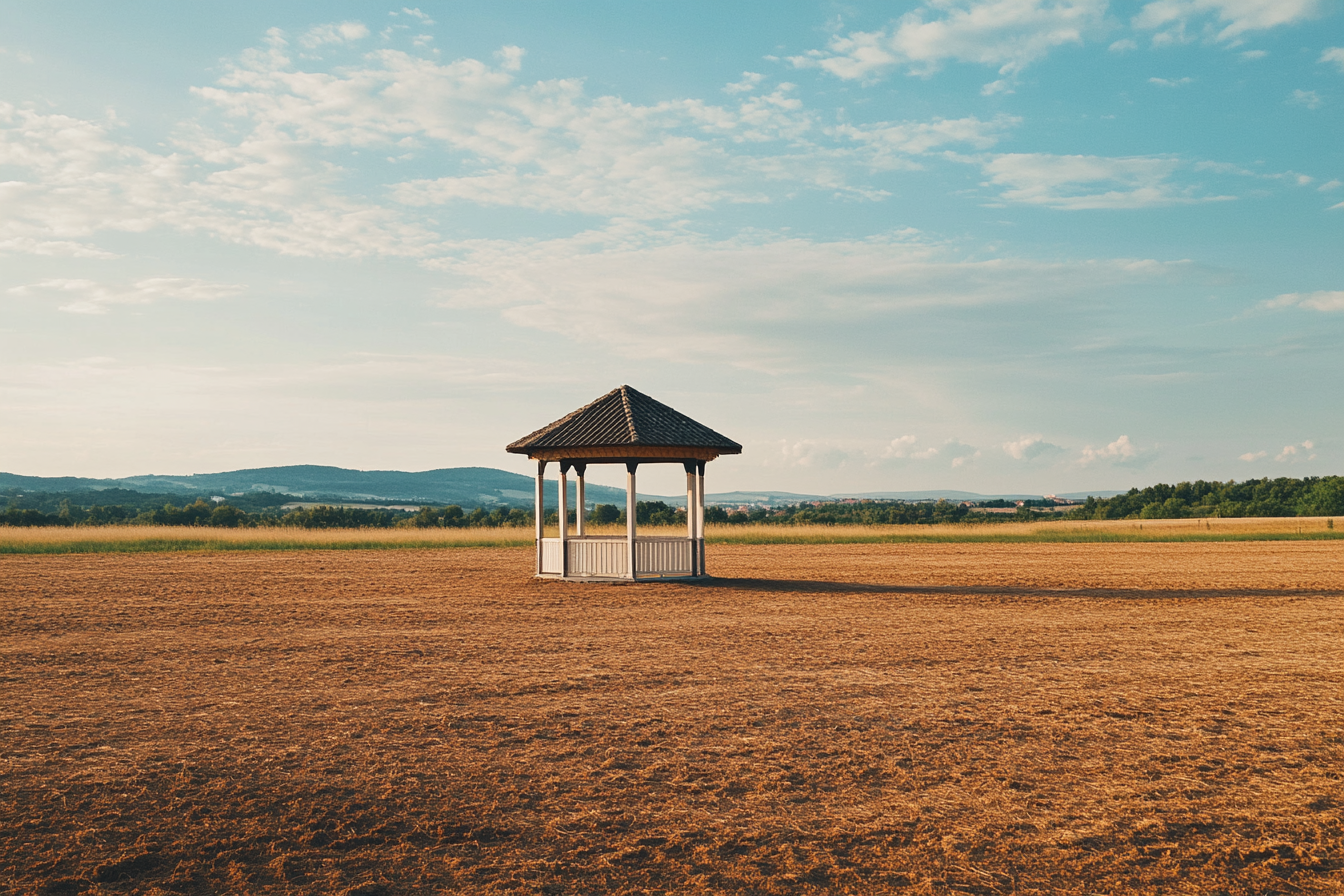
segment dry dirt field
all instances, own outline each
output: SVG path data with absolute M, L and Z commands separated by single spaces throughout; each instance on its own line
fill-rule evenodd
M 152 893 L 545 894 L 656 893 L 1296 894 L 1344 892 L 1344 547 L 1331 543 L 713 546 L 711 584 L 604 586 L 530 580 L 530 549 L 0 556 L 0 891 L 52 894 Z

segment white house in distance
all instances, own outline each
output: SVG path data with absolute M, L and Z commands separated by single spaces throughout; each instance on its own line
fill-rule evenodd
M 507 446 L 507 452 L 527 455 L 538 462 L 535 497 L 536 576 L 588 582 L 706 577 L 704 545 L 704 476 L 706 463 L 723 454 L 740 454 L 743 446 L 627 385 L 618 388 L 549 425 Z M 638 536 L 636 532 L 636 471 L 641 463 L 681 463 L 687 474 L 687 537 Z M 626 536 L 586 535 L 583 514 L 585 471 L 589 464 L 624 464 L 627 472 Z M 544 538 L 544 472 L 548 462 L 559 463 L 559 537 Z M 575 534 L 568 532 L 568 471 L 572 468 L 577 472 L 577 517 Z

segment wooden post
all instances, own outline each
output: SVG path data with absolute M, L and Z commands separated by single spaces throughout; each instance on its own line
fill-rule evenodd
M 697 561 L 698 575 L 707 575 L 705 558 L 704 523 L 704 510 L 705 490 L 704 479 L 706 462 L 700 460 L 697 464 L 697 504 L 696 519 L 697 541 L 696 547 Z
M 636 559 L 636 525 L 637 509 L 636 472 L 639 462 L 627 462 L 627 519 L 628 577 L 633 580 L 637 578 Z
M 576 535 L 581 538 L 585 535 L 586 502 L 585 497 L 585 483 L 586 463 L 575 463 L 574 467 L 577 473 L 576 517 Z
M 570 465 L 568 461 L 561 461 L 559 466 L 560 472 L 558 484 L 559 510 L 559 546 L 561 559 L 560 570 L 562 577 L 568 576 L 567 540 L 568 536 L 568 472 Z
M 538 463 L 535 491 L 535 527 L 536 549 L 536 571 L 539 576 L 543 570 L 544 506 L 544 472 L 547 462 L 541 459 Z
M 683 465 L 686 472 L 686 506 L 687 534 L 691 556 L 691 575 L 698 575 L 698 558 L 696 525 L 697 489 L 696 465 L 694 461 L 685 461 Z

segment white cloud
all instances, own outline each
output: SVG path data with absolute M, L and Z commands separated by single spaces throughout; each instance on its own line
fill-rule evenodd
M 1183 43 L 1198 39 L 1238 46 L 1249 33 L 1302 22 L 1316 15 L 1321 6 L 1319 0 L 1157 0 L 1146 4 L 1132 22 L 1134 27 L 1155 32 L 1153 39 L 1155 45 Z
M 1189 77 L 1183 77 L 1179 79 L 1166 79 L 1158 77 L 1150 77 L 1147 81 L 1151 84 L 1163 87 L 1177 87 L 1192 83 L 1193 79 Z
M 1320 107 L 1323 102 L 1320 96 L 1314 91 L 1308 90 L 1296 89 L 1289 96 L 1286 102 L 1293 105 L 1300 105 L 1313 110 Z
M 823 440 L 804 439 L 791 442 L 782 440 L 778 445 L 777 465 L 787 467 L 813 468 L 823 470 L 837 470 L 847 466 L 852 459 L 851 452 L 831 442 Z M 766 461 L 766 466 L 776 465 Z
M 1338 188 L 1344 186 L 1344 182 L 1337 179 L 1333 179 L 1324 183 L 1317 188 L 1319 192 L 1327 192 Z
M 1007 132 L 1021 123 L 1021 119 L 1007 115 L 1000 115 L 988 122 L 972 117 L 951 120 L 937 119 L 927 122 L 883 122 L 866 125 L 840 125 L 830 130 L 834 135 L 848 139 L 864 148 L 868 165 L 878 169 L 890 169 L 913 166 L 910 158 L 945 146 L 958 144 L 977 149 L 987 149 L 996 144 Z
M 0 185 L 0 245 L 11 251 L 106 257 L 110 254 L 86 241 L 100 232 L 144 232 L 159 227 L 211 234 L 227 241 L 255 245 L 289 255 L 423 255 L 438 237 L 387 209 L 346 199 L 332 192 L 330 171 L 304 157 L 294 141 L 272 131 L 249 136 L 232 145 L 201 133 L 184 134 L 175 152 L 153 152 L 114 141 L 108 125 L 0 104 L 0 163 L 11 168 L 10 179 Z
M 320 25 L 312 28 L 299 38 L 299 43 L 306 48 L 314 49 L 327 44 L 338 45 L 353 42 L 369 36 L 369 29 L 361 23 L 355 22 L 343 22 Z
M 1344 291 L 1316 291 L 1308 293 L 1296 293 L 1282 294 L 1265 303 L 1265 307 L 1273 309 L 1292 307 L 1301 307 L 1323 312 L 1344 312 Z
M 1124 38 L 1114 41 L 1108 48 L 1109 52 L 1122 53 L 1137 49 L 1138 45 L 1133 39 Z
M 188 301 L 210 301 L 236 294 L 243 289 L 238 285 L 214 283 L 188 278 L 157 277 L 142 279 L 127 287 L 114 288 L 86 279 L 51 279 L 28 285 L 12 288 L 7 292 L 16 296 L 53 296 L 65 301 L 58 309 L 70 313 L 89 314 L 105 314 L 112 305 L 142 305 L 165 299 Z
M 1038 154 L 1003 154 L 989 157 L 982 166 L 989 183 L 1002 189 L 1001 197 L 1007 201 L 1065 209 L 1143 208 L 1230 199 L 1226 196 L 1206 196 L 1198 194 L 1195 187 L 1179 187 L 1170 179 L 1182 165 L 1179 159 L 1168 157 L 1143 157 L 1113 158 L 1075 155 L 1067 156 Z
M 912 435 L 906 435 L 894 439 L 883 449 L 883 457 L 905 458 L 908 457 L 911 450 L 917 441 L 917 437 Z
M 1321 55 L 1318 61 L 1321 63 L 1332 63 L 1339 67 L 1339 69 L 1344 73 L 1344 47 L 1332 47 L 1326 49 Z
M 1246 462 L 1253 462 L 1257 460 L 1262 459 L 1267 456 L 1267 452 L 1262 450 L 1257 452 L 1250 452 L 1240 455 L 1239 459 Z
M 432 25 L 436 22 L 418 8 L 409 8 L 403 7 L 401 13 L 419 20 L 423 25 Z M 391 12 L 390 15 L 397 16 L 397 12 Z
M 762 81 L 764 77 L 762 74 L 748 71 L 742 73 L 742 79 L 737 82 L 727 84 L 722 88 L 723 92 L 731 94 L 741 93 L 754 91 Z
M 1297 445 L 1286 445 L 1282 450 L 1275 458 L 1275 462 L 1295 462 L 1299 460 L 1312 460 L 1316 458 L 1316 454 L 1310 454 L 1305 457 L 1300 456 L 1308 453 L 1314 449 L 1314 444 L 1310 439 Z
M 1264 58 L 1268 55 L 1267 51 L 1261 50 L 1250 50 L 1242 52 L 1239 54 L 1242 59 L 1246 61 L 1256 61 Z
M 943 445 L 940 453 L 944 457 L 950 459 L 950 467 L 954 469 L 960 468 L 965 466 L 981 456 L 981 452 L 971 445 L 953 439 L 948 441 Z
M 903 459 L 926 460 L 932 459 L 938 456 L 940 450 L 932 445 L 921 449 L 916 449 L 917 437 L 910 435 L 906 435 L 892 440 L 882 448 L 880 459 Z
M 1002 447 L 1005 453 L 1016 460 L 1033 460 L 1043 457 L 1057 455 L 1066 450 L 1061 447 L 1045 441 L 1040 435 L 1023 436 L 1016 440 L 1004 443 Z
M 503 47 L 494 54 L 495 58 L 500 62 L 500 68 L 504 71 L 515 72 L 521 70 L 523 58 L 527 52 L 519 46 L 509 45 Z
M 887 443 L 877 443 L 867 440 L 804 439 L 778 441 L 774 458 L 766 463 L 767 466 L 776 466 L 830 470 L 854 468 L 908 467 L 911 461 L 929 463 L 936 462 L 954 469 L 963 467 L 980 456 L 980 452 L 973 446 L 956 439 L 949 439 L 937 446 L 931 445 L 916 448 L 918 437 L 908 435 L 894 439 Z
M 888 28 L 874 32 L 856 32 L 832 37 L 824 51 L 816 50 L 789 59 L 797 68 L 818 67 L 841 79 L 870 81 L 894 69 L 903 68 L 913 74 L 929 76 L 949 60 L 991 66 L 1008 79 L 1060 46 L 1082 43 L 1085 36 L 1102 30 L 1107 0 L 929 0 L 920 8 L 906 14 Z
M 109 254 L 88 241 L 100 232 L 140 232 L 160 227 L 205 234 L 290 255 L 434 257 L 445 252 L 432 206 L 461 203 L 638 219 L 674 218 L 727 203 L 760 203 L 804 187 L 873 200 L 886 194 L 848 181 L 855 172 L 917 167 L 914 157 L 947 146 L 987 149 L 1019 121 L 1011 116 L 818 127 L 788 83 L 717 106 L 688 98 L 641 107 L 610 96 L 588 97 L 578 79 L 520 83 L 515 78 L 524 51 L 512 46 L 499 50 L 497 67 L 467 58 L 444 64 L 389 49 L 370 53 L 365 64 L 328 72 L 296 68 L 283 33 L 273 28 L 262 47 L 245 52 L 215 85 L 194 89 L 196 94 L 229 119 L 227 127 L 183 126 L 170 150 L 147 150 L 115 140 L 111 125 L 0 104 L 0 163 L 20 172 L 0 185 L 0 251 L 96 256 Z M 346 185 L 353 172 L 369 167 L 352 158 L 348 169 L 333 161 L 333 152 L 390 151 L 398 159 L 434 154 L 450 176 L 389 183 L 381 200 L 356 199 Z
M 1084 447 L 1078 460 L 1078 466 L 1088 466 L 1097 462 L 1108 462 L 1117 466 L 1141 467 L 1146 465 L 1152 458 L 1155 453 L 1151 450 L 1141 451 L 1132 443 L 1127 435 L 1122 435 L 1114 441 L 1101 448 L 1090 446 Z
M 458 174 L 392 185 L 392 197 L 410 207 L 461 201 L 553 211 L 642 218 L 672 217 L 722 202 L 764 202 L 763 189 L 782 181 L 848 191 L 835 164 L 825 165 L 824 152 L 800 139 L 813 130 L 812 117 L 791 93 L 794 85 L 780 84 L 770 94 L 745 96 L 733 105 L 718 106 L 687 99 L 642 106 L 610 96 L 588 97 L 578 79 L 519 84 L 513 77 L 523 55 L 520 48 L 504 47 L 498 69 L 469 58 L 443 64 L 387 49 L 369 55 L 370 65 L 330 73 L 295 71 L 283 54 L 252 54 L 214 86 L 196 91 L 231 116 L 251 122 L 256 143 L 292 151 L 307 147 L 405 147 L 447 154 Z

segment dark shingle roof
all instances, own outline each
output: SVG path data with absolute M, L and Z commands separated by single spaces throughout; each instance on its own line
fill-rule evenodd
M 723 454 L 740 454 L 741 445 L 627 385 L 623 385 L 555 422 L 507 446 L 508 452 L 525 454 L 532 450 L 546 448 L 585 448 L 631 446 L 660 447 L 690 447 L 714 449 Z

